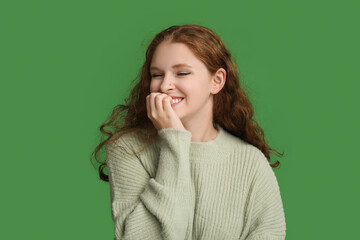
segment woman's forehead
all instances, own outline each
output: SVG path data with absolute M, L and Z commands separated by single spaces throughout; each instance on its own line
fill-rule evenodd
M 159 45 L 154 54 L 150 66 L 150 70 L 153 70 L 165 68 L 194 68 L 203 67 L 201 62 L 193 53 L 188 47 L 188 46 L 182 43 L 171 43 L 169 44 Z

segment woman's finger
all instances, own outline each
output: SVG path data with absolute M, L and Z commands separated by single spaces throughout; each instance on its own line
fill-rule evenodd
M 156 96 L 162 93 L 155 92 L 153 93 L 151 93 L 150 96 L 150 113 L 152 116 L 156 115 L 156 111 L 157 111 L 155 100 L 156 102 Z
M 146 98 L 146 103 L 147 111 L 147 115 L 151 120 L 150 115 L 151 117 L 150 113 L 150 109 L 151 111 L 150 106 L 150 96 L 149 94 Z
M 174 110 L 172 108 L 171 106 L 172 98 L 169 96 L 168 96 L 164 98 L 163 101 L 163 107 L 165 112 L 169 112 Z
M 164 109 L 163 106 L 163 98 L 164 98 L 168 95 L 164 94 L 161 93 L 155 96 L 155 105 L 157 113 L 161 116 L 163 116 Z

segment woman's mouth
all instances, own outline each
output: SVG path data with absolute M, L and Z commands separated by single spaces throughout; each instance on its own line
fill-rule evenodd
M 174 106 L 181 102 L 183 102 L 181 101 L 185 98 L 176 98 L 178 99 L 173 99 L 171 102 L 171 106 Z

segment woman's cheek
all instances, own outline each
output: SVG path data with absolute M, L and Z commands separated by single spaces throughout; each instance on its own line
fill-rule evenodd
M 150 92 L 154 92 L 157 91 L 158 88 L 157 87 L 158 83 L 157 85 L 156 82 L 152 81 L 150 83 Z

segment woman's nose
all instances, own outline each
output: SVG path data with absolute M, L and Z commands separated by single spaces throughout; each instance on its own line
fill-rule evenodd
M 175 88 L 174 87 L 173 78 L 169 75 L 164 75 L 164 77 L 161 83 L 160 88 L 162 92 L 166 92 L 167 90 Z

